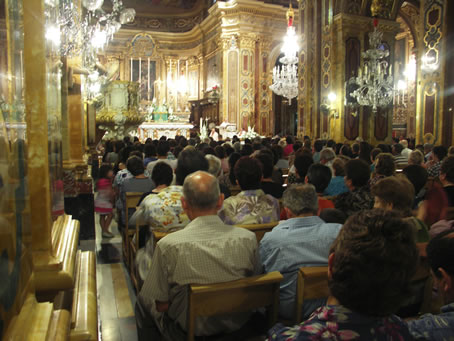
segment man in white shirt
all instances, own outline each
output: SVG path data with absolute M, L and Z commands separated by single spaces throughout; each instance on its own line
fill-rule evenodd
M 412 151 L 412 150 L 408 148 L 408 141 L 405 139 L 404 139 L 399 142 L 402 145 L 403 149 L 401 153 L 401 155 L 406 157 L 407 159 L 408 160 Z
M 182 205 L 191 222 L 183 230 L 170 234 L 158 242 L 153 258 L 152 266 L 139 295 L 136 307 L 136 318 L 139 340 L 168 340 L 173 341 L 185 339 L 187 311 L 187 286 L 192 283 L 208 284 L 232 281 L 256 274 L 260 272 L 255 234 L 245 229 L 224 224 L 216 213 L 223 205 L 223 196 L 220 192 L 217 179 L 207 172 L 199 171 L 188 176 L 184 181 L 183 190 Z M 229 316 L 202 318 L 196 320 L 195 335 L 212 335 L 237 330 L 247 321 L 249 314 L 236 314 Z

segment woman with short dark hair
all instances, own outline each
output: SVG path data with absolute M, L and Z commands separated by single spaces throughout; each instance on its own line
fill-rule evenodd
M 392 154 L 388 153 L 381 153 L 377 155 L 375 162 L 375 169 L 374 176 L 370 179 L 369 184 L 371 186 L 375 185 L 378 181 L 386 177 L 393 176 L 395 173 L 396 167 L 394 158 Z
M 269 340 L 286 341 L 319 340 L 357 340 L 398 341 L 413 340 L 405 323 L 394 315 L 405 301 L 410 291 L 410 281 L 414 274 L 418 263 L 418 250 L 411 232 L 411 227 L 395 213 L 381 210 L 366 210 L 354 215 L 347 220 L 331 248 L 328 263 L 328 279 L 330 295 L 326 306 L 320 308 L 313 313 L 310 319 L 294 327 L 283 327 L 280 323 L 269 331 Z
M 265 194 L 261 188 L 262 170 L 261 162 L 256 159 L 244 156 L 237 161 L 234 168 L 235 177 L 242 191 L 238 195 L 230 197 L 225 200 L 222 208 L 218 213 L 221 219 L 227 224 L 233 225 L 238 224 L 258 224 L 267 223 L 279 220 L 280 209 L 278 200 L 270 195 Z

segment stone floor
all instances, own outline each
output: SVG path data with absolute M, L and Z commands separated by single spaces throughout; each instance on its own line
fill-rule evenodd
M 114 220 L 112 223 L 111 230 L 116 236 L 111 239 L 103 239 L 101 235 L 101 229 L 99 223 L 99 216 L 96 215 L 96 240 L 85 240 L 80 242 L 80 248 L 83 250 L 91 250 L 96 252 L 97 260 L 98 317 L 99 329 L 99 341 L 137 341 L 137 336 L 134 313 L 134 308 L 136 297 L 129 275 L 122 259 L 121 244 L 121 237 Z

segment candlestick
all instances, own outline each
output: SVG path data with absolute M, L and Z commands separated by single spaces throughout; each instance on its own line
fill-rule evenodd
M 148 96 L 147 97 L 148 101 L 150 101 L 150 58 L 148 58 L 148 77 L 147 92 Z

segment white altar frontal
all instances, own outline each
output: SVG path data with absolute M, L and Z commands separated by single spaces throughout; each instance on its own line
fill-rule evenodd
M 154 139 L 158 139 L 163 136 L 165 136 L 168 138 L 174 138 L 177 136 L 183 136 L 187 138 L 191 137 L 190 136 L 190 131 L 193 127 L 193 125 L 189 123 L 179 122 L 165 122 L 161 123 L 155 122 L 144 122 L 138 127 L 139 139 L 143 141 L 149 138 Z

